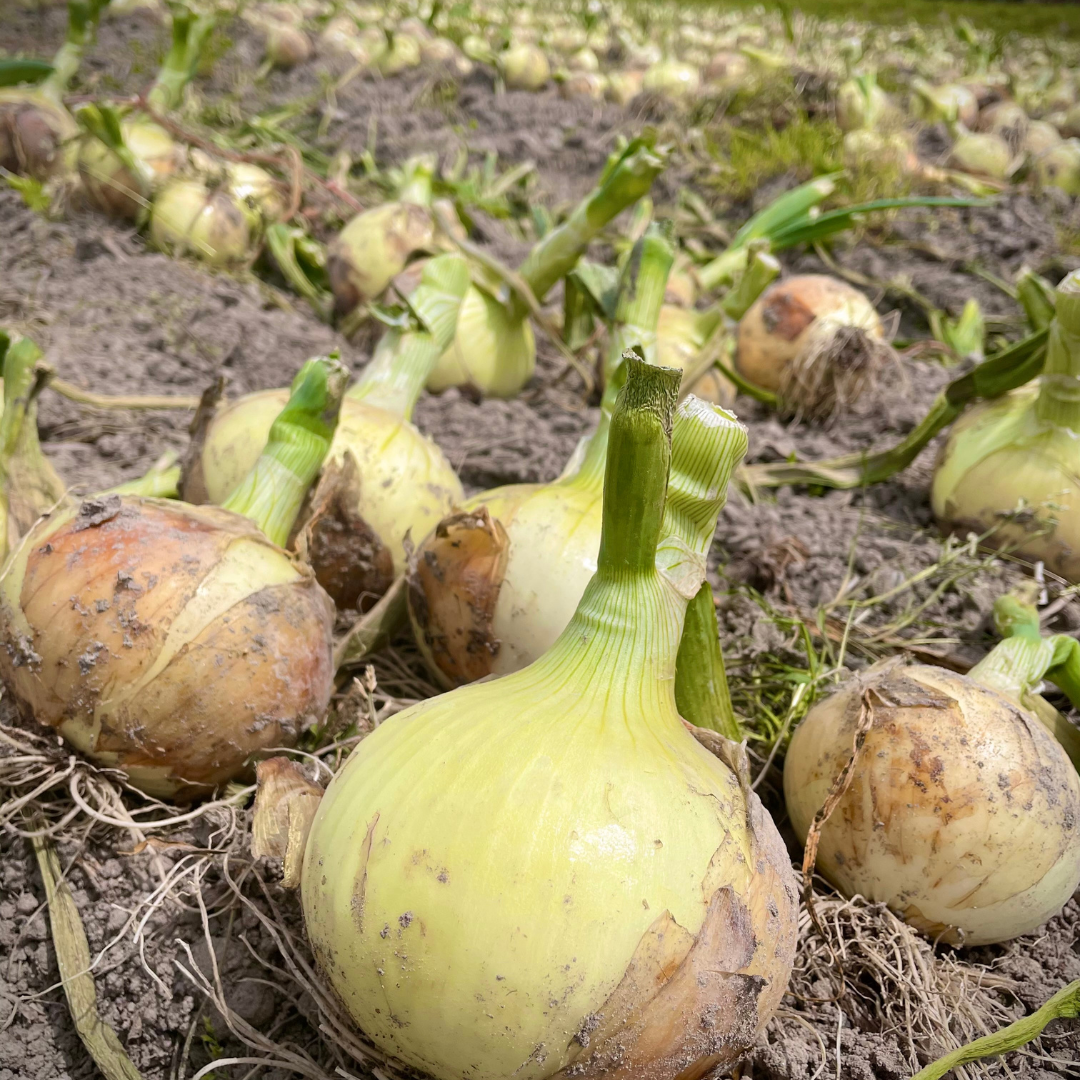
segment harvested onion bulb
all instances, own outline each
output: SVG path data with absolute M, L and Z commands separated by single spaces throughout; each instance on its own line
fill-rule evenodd
M 775 827 L 734 771 L 695 741 L 678 717 L 673 691 L 676 657 L 689 597 L 696 594 L 730 471 L 746 447 L 744 431 L 726 414 L 691 399 L 674 419 L 682 450 L 668 449 L 679 375 L 634 362 L 612 421 L 599 566 L 567 630 L 539 661 L 517 674 L 456 690 L 391 717 L 359 745 L 323 796 L 308 837 L 300 885 L 307 932 L 321 970 L 364 1032 L 388 1054 L 441 1080 L 603 1076 L 611 1080 L 702 1075 L 734 1061 L 757 1037 L 784 993 L 794 954 L 797 901 L 788 859 Z
M 750 382 L 778 394 L 782 405 L 791 412 L 811 417 L 827 416 L 853 403 L 872 384 L 884 360 L 892 352 L 884 339 L 884 327 L 872 304 L 853 287 L 826 275 L 800 275 L 772 284 L 748 310 L 739 323 L 736 365 L 739 373 Z
M 936 940 L 968 946 L 1004 941 L 1033 930 L 1061 909 L 1080 883 L 1080 778 L 1062 747 L 1029 709 L 1020 706 L 1025 688 L 1041 679 L 1055 650 L 1052 644 L 1037 641 L 1033 644 L 1006 639 L 965 677 L 938 667 L 879 665 L 811 709 L 792 737 L 784 769 L 785 798 L 793 826 L 803 839 L 851 753 L 857 725 L 864 716 L 870 725 L 858 755 L 850 786 L 820 831 L 816 867 L 846 896 L 857 894 L 886 903 L 906 921 Z
M 601 533 L 603 484 L 611 409 L 625 373 L 622 363 L 625 350 L 635 348 L 650 362 L 656 355 L 656 325 L 673 254 L 661 232 L 652 228 L 636 243 L 622 277 L 605 367 L 606 387 L 597 430 L 554 483 L 506 485 L 468 499 L 423 540 L 410 560 L 408 604 L 414 635 L 429 669 L 440 684 L 449 688 L 489 675 L 516 671 L 542 656 L 568 624 L 595 569 Z
M 332 605 L 310 571 L 281 548 L 329 445 L 347 373 L 338 362 L 321 358 L 304 365 L 253 469 L 225 508 L 198 507 L 177 501 L 111 494 L 60 507 L 31 528 L 9 558 L 0 581 L 0 675 L 23 714 L 59 731 L 68 742 L 99 764 L 122 769 L 133 785 L 152 795 L 187 799 L 202 795 L 243 772 L 251 759 L 267 748 L 294 744 L 304 729 L 322 718 L 332 689 Z
M 518 394 L 535 371 L 535 344 L 525 300 L 494 275 L 487 277 L 478 270 L 462 305 L 455 339 L 440 359 L 427 385 L 435 393 L 453 386 L 471 386 L 486 395 L 508 398 Z M 646 194 L 665 163 L 664 154 L 639 138 L 611 156 L 596 187 L 583 198 L 564 223 L 548 232 L 536 245 L 517 271 L 538 301 L 543 301 L 550 291 L 573 268 L 589 244 L 614 217 Z
M 1080 272 L 1075 271 L 1060 282 L 1056 292 L 1056 316 L 1051 327 L 1045 364 L 1040 379 L 1005 395 L 970 407 L 953 424 L 936 466 L 931 491 L 933 511 L 944 528 L 964 532 L 988 533 L 984 541 L 1031 560 L 1042 560 L 1049 569 L 1075 582 L 1080 581 L 1080 452 L 1076 435 L 1080 430 Z
M 337 543 L 324 552 L 314 549 L 309 553 L 317 575 L 339 606 L 353 607 L 381 596 L 406 565 L 406 541 L 410 534 L 414 542 L 426 535 L 464 497 L 459 480 L 439 448 L 410 422 L 411 413 L 438 357 L 454 335 L 460 305 L 469 281 L 467 264 L 457 255 L 443 255 L 426 262 L 419 284 L 408 297 L 412 329 L 387 331 L 359 381 L 346 392 L 329 458 L 340 465 L 349 454 L 356 464 L 359 484 L 352 493 L 339 529 L 349 541 L 351 554 L 343 556 Z M 285 390 L 266 390 L 245 396 L 224 406 L 208 425 L 201 451 L 185 481 L 184 495 L 192 501 L 223 503 L 250 468 L 286 395 Z
M 353 218 L 329 246 L 327 257 L 327 268 L 335 300 L 335 311 L 340 315 L 347 314 L 359 306 L 380 296 L 416 253 L 431 247 L 436 235 L 431 207 L 431 183 L 436 162 L 432 156 L 422 155 L 405 164 L 406 182 L 397 199 L 365 211 Z

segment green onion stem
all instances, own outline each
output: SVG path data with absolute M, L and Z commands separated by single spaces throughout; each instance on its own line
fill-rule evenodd
M 779 276 L 781 268 L 777 259 L 766 251 L 758 251 L 749 255 L 747 267 L 736 283 L 721 300 L 720 305 L 724 313 L 733 320 L 738 321 L 753 304 L 765 289 Z
M 987 359 L 965 374 L 954 379 L 938 394 L 926 416 L 906 438 L 887 451 L 845 455 L 815 463 L 771 463 L 746 466 L 742 472 L 742 482 L 749 490 L 795 484 L 808 484 L 837 489 L 851 489 L 887 479 L 906 468 L 935 436 L 952 422 L 970 402 L 980 398 L 995 398 L 1030 381 L 1042 370 L 1048 331 L 1041 330 Z
M 677 660 L 688 605 L 705 579 L 705 561 L 731 474 L 746 449 L 746 431 L 725 411 L 691 397 L 675 409 L 682 373 L 650 365 L 629 353 L 616 373 L 626 377 L 611 420 L 604 491 L 602 535 L 597 572 L 588 585 L 577 612 L 554 646 L 531 669 L 539 677 L 581 678 L 597 689 L 609 685 L 608 675 L 629 693 L 635 685 L 655 703 L 675 689 Z M 659 715 L 664 710 L 650 706 L 647 715 Z
M 620 364 L 625 353 L 636 346 L 647 363 L 656 363 L 657 327 L 669 276 L 674 260 L 674 251 L 663 229 L 654 222 L 634 245 L 621 276 L 615 318 L 612 325 L 605 365 L 605 379 L 609 378 Z
M 11 340 L 6 333 L 0 332 L 0 367 L 3 373 L 4 408 L 0 418 L 0 564 L 23 535 L 42 514 L 66 505 L 68 498 L 64 484 L 43 452 L 37 431 L 37 397 L 48 381 L 49 370 L 40 363 L 43 353 L 31 339 L 22 337 Z
M 123 483 L 109 489 L 108 493 L 146 497 L 175 499 L 179 497 L 179 484 L 181 476 L 181 468 L 177 463 L 177 455 L 170 451 L 161 456 L 143 476 Z
M 973 1041 L 926 1066 L 915 1075 L 911 1080 L 940 1080 L 952 1070 L 983 1058 L 1000 1055 L 1017 1050 L 1039 1036 L 1050 1022 L 1057 1019 L 1076 1018 L 1080 1015 L 1080 980 L 1076 980 L 1059 990 L 1031 1015 L 1020 1019 L 996 1032 Z
M 675 697 L 680 715 L 694 725 L 716 731 L 728 739 L 739 742 L 743 735 L 732 706 L 719 638 L 715 604 L 710 584 L 705 581 L 688 607 L 676 663 Z
M 195 15 L 183 0 L 172 0 L 169 5 L 172 17 L 172 40 L 170 49 L 147 96 L 147 102 L 156 112 L 170 112 L 180 104 L 184 88 L 196 73 L 205 44 L 216 23 L 216 14 Z
M 748 220 L 736 234 L 728 248 L 720 255 L 698 271 L 699 284 L 707 291 L 735 281 L 745 268 L 747 261 L 746 247 L 754 240 L 771 238 L 772 233 L 780 227 L 803 217 L 835 190 L 835 176 L 822 176 L 783 194 Z
M 429 260 L 425 265 L 419 283 L 407 298 L 409 328 L 390 328 L 380 341 L 370 362 L 347 395 L 410 420 L 418 399 L 439 358 L 454 338 L 459 310 L 470 281 L 467 261 L 458 254 L 444 254 Z
M 1080 433 L 1080 272 L 1074 271 L 1060 282 L 1056 292 L 1055 315 L 1049 329 L 1046 360 L 1035 406 L 1036 415 L 1045 422 Z
M 53 58 L 51 72 L 40 85 L 41 92 L 59 102 L 80 65 L 87 45 L 92 39 L 102 9 L 107 6 L 108 0 L 68 0 L 68 27 L 65 41 Z
M 536 245 L 519 268 L 519 273 L 537 300 L 542 301 L 554 285 L 570 271 L 591 242 L 612 219 L 647 193 L 666 161 L 666 152 L 636 139 L 619 155 L 610 161 L 597 186 L 582 200 L 563 224 L 548 232 Z M 528 312 L 528 303 L 515 292 L 510 295 L 508 303 L 512 317 L 523 320 Z
M 1019 275 L 1016 282 L 1016 290 L 1017 298 L 1022 306 L 1031 329 L 1040 330 L 1049 327 L 1054 317 L 1056 302 L 1055 290 L 1046 280 L 1026 267 Z
M 1043 637 L 1038 612 L 1029 599 L 1030 589 L 998 597 L 993 608 L 995 627 L 1004 639 L 970 674 L 986 684 L 991 685 L 1034 712 L 1062 746 L 1076 768 L 1080 771 L 1080 730 L 1056 709 L 1035 692 L 1038 682 L 1045 678 L 1059 687 L 1075 707 L 1080 707 L 1080 641 L 1066 635 Z
M 669 369 L 654 367 L 628 353 L 626 383 L 618 397 L 611 420 L 604 491 L 603 524 L 597 571 L 599 578 L 617 578 L 629 573 L 653 573 L 663 519 L 671 457 L 671 432 L 681 375 Z
M 288 402 L 271 427 L 266 447 L 251 470 L 223 504 L 224 508 L 250 518 L 273 543 L 283 547 L 287 541 L 310 485 L 320 470 L 336 429 L 338 414 L 348 380 L 348 369 L 334 355 L 308 360 L 294 379 Z

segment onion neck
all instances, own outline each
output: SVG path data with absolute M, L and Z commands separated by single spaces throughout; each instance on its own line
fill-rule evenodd
M 1027 596 L 1019 591 L 998 598 L 994 605 L 994 623 L 1003 639 L 987 656 L 969 671 L 969 676 L 983 685 L 995 689 L 1021 704 L 1043 679 L 1048 679 L 1056 684 L 1076 707 L 1080 707 L 1080 641 L 1067 635 L 1043 636 L 1038 611 Z
M 616 312 L 605 363 L 605 378 L 609 380 L 627 351 L 636 347 L 646 362 L 655 364 L 657 349 L 657 326 L 674 257 L 672 246 L 662 228 L 654 223 L 635 244 L 621 277 Z
M 1061 282 L 1056 290 L 1054 318 L 1050 326 L 1046 357 L 1035 407 L 1036 415 L 1046 423 L 1080 433 L 1080 272 L 1074 271 Z
M 398 197 L 398 201 L 426 207 L 431 205 L 434 174 L 437 162 L 433 155 L 420 155 L 405 164 L 405 179 Z
M 65 41 L 52 59 L 53 72 L 40 84 L 39 91 L 59 103 L 82 62 L 86 46 L 92 38 L 103 4 L 100 0 L 68 0 L 68 27 Z
M 40 516 L 71 504 L 65 485 L 45 456 L 40 444 L 37 427 L 37 398 L 47 382 L 50 372 L 41 362 L 44 354 L 32 340 L 24 337 L 12 341 L 0 330 L 0 369 L 3 375 L 3 410 L 0 414 L 0 563 Z
M 456 254 L 444 254 L 429 260 L 425 265 L 419 282 L 406 299 L 407 308 L 402 317 L 409 329 L 390 328 L 380 341 L 371 360 L 358 381 L 349 389 L 347 396 L 410 421 L 420 395 L 440 357 L 454 340 L 461 304 L 470 282 L 467 260 Z
M 174 0 L 169 5 L 172 17 L 172 39 L 170 49 L 146 98 L 149 105 L 158 112 L 169 112 L 179 105 L 186 85 L 196 73 L 205 44 L 216 23 L 216 15 L 194 15 L 182 0 Z
M 605 480 L 602 535 L 597 570 L 565 632 L 534 668 L 554 681 L 572 681 L 588 694 L 612 685 L 639 694 L 646 715 L 655 707 L 657 715 L 678 722 L 674 694 L 676 666 L 688 603 L 704 583 L 705 561 L 730 476 L 746 449 L 746 431 L 724 410 L 690 398 L 674 414 L 681 372 L 647 365 L 631 355 L 625 360 L 626 381 L 611 417 Z
M 348 378 L 348 371 L 335 356 L 310 359 L 294 379 L 289 400 L 271 427 L 266 447 L 251 470 L 223 504 L 224 509 L 240 514 L 252 520 L 272 543 L 284 548 L 312 482 L 318 473 L 331 444 Z
M 544 236 L 519 268 L 519 273 L 538 301 L 542 301 L 554 285 L 572 269 L 591 242 L 612 219 L 647 193 L 665 163 L 664 155 L 644 142 L 636 139 L 622 154 L 610 160 L 598 185 L 578 205 L 564 223 Z M 524 319 L 529 311 L 525 301 L 514 292 L 509 299 L 510 314 L 517 319 Z

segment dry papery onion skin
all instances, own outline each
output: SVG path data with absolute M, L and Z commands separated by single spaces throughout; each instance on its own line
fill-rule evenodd
M 700 509 L 717 487 L 692 488 L 684 457 L 675 514 L 694 520 L 681 547 L 676 526 L 657 547 L 664 492 L 649 479 L 644 486 L 659 493 L 651 551 L 606 532 L 598 569 L 569 628 L 542 660 L 513 675 L 464 687 L 397 714 L 364 740 L 328 787 L 310 833 L 301 883 L 306 925 L 319 966 L 364 1032 L 394 1057 L 441 1080 L 570 1077 L 616 1080 L 690 1080 L 733 1061 L 752 1043 L 783 995 L 794 954 L 797 900 L 790 862 L 775 826 L 737 774 L 694 740 L 677 714 L 671 686 L 688 590 L 696 592 L 703 564 L 689 557 L 711 541 L 719 499 L 702 529 Z M 629 462 L 617 415 L 612 424 L 613 459 L 630 463 L 618 487 L 620 500 L 641 481 L 647 454 Z M 653 447 L 663 435 L 657 415 L 633 429 Z M 665 371 L 668 418 L 677 392 L 678 372 Z M 692 415 L 711 408 L 693 400 L 682 407 Z M 626 570 L 609 574 L 608 556 Z
M 891 667 L 857 679 L 811 709 L 792 737 L 784 769 L 785 798 L 793 826 L 802 839 L 850 753 L 864 693 L 868 691 L 874 719 L 859 755 L 851 786 L 821 829 L 816 868 L 846 896 L 857 894 L 886 903 L 916 929 L 948 944 L 975 945 L 1006 941 L 1037 928 L 1066 904 L 1080 882 L 1080 778 L 1060 745 L 1032 715 L 973 679 L 933 666 Z
M 875 383 L 880 369 L 891 354 L 881 320 L 863 293 L 827 275 L 799 275 L 772 284 L 740 319 L 735 366 L 743 378 L 778 395 L 785 411 L 813 418 L 824 418 L 851 405 Z
M 25 715 L 58 730 L 70 743 L 100 765 L 121 767 L 136 787 L 157 796 L 191 799 L 240 774 L 247 760 L 267 748 L 293 744 L 303 729 L 323 717 L 332 689 L 332 606 L 310 572 L 273 544 L 246 518 L 217 508 L 113 495 L 89 500 L 39 523 L 14 553 L 0 585 L 0 675 Z

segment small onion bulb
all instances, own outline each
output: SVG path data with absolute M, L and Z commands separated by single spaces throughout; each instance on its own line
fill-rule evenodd
M 872 382 L 888 348 L 884 340 L 884 327 L 875 309 L 861 292 L 828 275 L 799 275 L 772 284 L 739 320 L 736 366 L 740 374 L 753 383 L 780 395 L 786 407 L 813 417 L 828 414 L 855 401 Z

